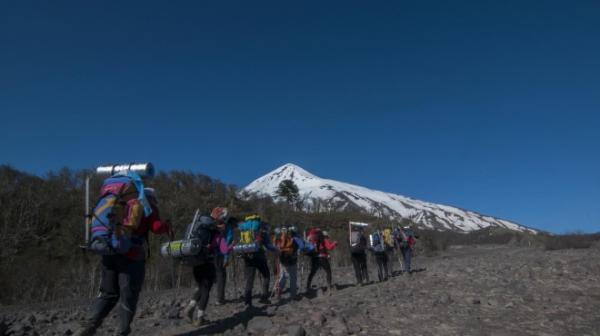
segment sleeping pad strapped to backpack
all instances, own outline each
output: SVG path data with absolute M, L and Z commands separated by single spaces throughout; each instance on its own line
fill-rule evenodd
M 202 216 L 198 218 L 187 227 L 184 239 L 161 244 L 160 252 L 163 257 L 172 257 L 180 261 L 184 264 L 192 266 L 199 265 L 211 261 L 213 255 L 209 248 L 213 237 L 213 232 L 216 228 L 216 222 L 209 216 Z

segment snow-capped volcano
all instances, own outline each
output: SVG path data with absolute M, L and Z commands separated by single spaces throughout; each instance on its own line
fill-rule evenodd
M 240 191 L 246 195 L 269 196 L 277 200 L 282 200 L 276 195 L 280 183 L 285 180 L 291 180 L 297 185 L 302 206 L 309 211 L 319 211 L 340 210 L 354 208 L 379 217 L 397 220 L 408 219 L 422 227 L 439 230 L 450 230 L 460 232 L 466 232 L 491 227 L 497 227 L 520 231 L 527 231 L 535 233 L 536 231 L 512 222 L 449 206 L 420 201 L 399 195 L 373 190 L 363 187 L 333 180 L 320 178 L 293 164 L 286 164 L 257 179 Z

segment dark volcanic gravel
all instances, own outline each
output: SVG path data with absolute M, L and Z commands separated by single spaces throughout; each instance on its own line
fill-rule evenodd
M 220 306 L 209 305 L 207 316 L 210 323 L 197 329 L 181 320 L 182 307 L 191 293 L 190 289 L 143 293 L 133 325 L 134 335 L 205 335 L 209 334 L 240 335 L 486 335 L 494 336 L 515 335 L 600 335 L 600 248 L 554 251 L 495 245 L 494 246 L 454 247 L 435 258 L 416 257 L 415 265 L 423 271 L 408 275 L 395 276 L 386 282 L 357 287 L 353 286 L 353 274 L 350 268 L 334 268 L 334 280 L 338 289 L 331 293 L 319 288 L 313 296 L 290 302 L 286 300 L 268 306 L 257 304 L 256 308 L 246 309 L 239 301 Z M 0 309 L 0 335 L 69 335 L 77 329 L 79 320 L 86 314 L 88 300 L 39 306 L 34 305 L 4 307 Z M 97 335 L 113 334 L 116 320 L 108 318 Z M 371 278 L 376 279 L 374 265 L 370 265 Z M 320 277 L 314 285 L 324 284 Z

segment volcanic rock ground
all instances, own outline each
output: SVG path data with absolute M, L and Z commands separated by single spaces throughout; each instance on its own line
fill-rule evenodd
M 187 324 L 181 317 L 182 307 L 191 293 L 191 289 L 167 291 L 156 293 L 143 293 L 133 325 L 134 335 L 205 335 L 212 334 L 235 335 L 415 335 L 600 335 L 600 247 L 577 250 L 545 251 L 539 249 L 497 245 L 487 246 L 453 247 L 435 257 L 416 257 L 415 265 L 421 272 L 396 276 L 385 282 L 355 287 L 351 268 L 334 268 L 334 281 L 339 289 L 330 294 L 319 288 L 315 295 L 291 302 L 285 301 L 267 306 L 258 304 L 252 309 L 247 309 L 237 300 L 221 306 L 213 306 L 213 296 L 207 312 L 209 323 L 199 329 Z M 69 335 L 77 328 L 79 320 L 85 315 L 89 300 L 77 302 L 65 302 L 46 305 L 13 306 L 0 308 L 0 335 Z M 98 335 L 113 335 L 116 322 L 115 317 L 107 319 Z M 369 263 L 371 278 L 375 279 L 375 266 Z M 323 285 L 323 277 L 318 277 L 315 285 Z

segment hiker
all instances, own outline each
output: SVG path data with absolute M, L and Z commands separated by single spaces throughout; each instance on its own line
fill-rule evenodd
M 306 292 L 310 293 L 312 289 L 311 285 L 313 277 L 320 268 L 325 269 L 327 281 L 329 296 L 335 288 L 332 285 L 332 277 L 331 268 L 329 260 L 329 251 L 333 250 L 337 246 L 337 242 L 331 242 L 326 231 L 322 231 L 318 228 L 314 228 L 309 233 L 308 238 L 314 249 L 311 256 L 311 268 L 306 287 Z
M 270 251 L 277 254 L 279 251 L 276 247 L 272 245 L 268 232 L 268 224 L 261 221 L 260 216 L 256 215 L 251 215 L 246 217 L 244 221 L 237 226 L 240 231 L 240 241 L 233 250 L 237 253 L 241 255 L 244 261 L 244 273 L 246 281 L 244 296 L 244 301 L 247 307 L 252 306 L 252 294 L 256 270 L 258 270 L 263 278 L 262 287 L 262 294 L 259 303 L 266 304 L 270 304 L 269 298 L 269 294 L 270 273 L 265 252 L 265 248 Z
M 233 242 L 233 226 L 237 221 L 234 217 L 230 217 L 227 208 L 217 207 L 211 211 L 211 217 L 216 221 L 217 225 L 216 224 L 217 229 L 220 233 L 218 236 L 217 246 L 222 246 L 229 247 Z M 230 254 L 227 248 L 228 253 L 223 253 L 221 248 L 217 248 L 215 251 L 215 268 L 216 274 L 217 296 L 215 304 L 218 305 L 223 305 L 225 302 L 225 288 L 227 275 L 226 271 L 229 261 Z
M 416 237 L 412 229 L 408 226 L 404 226 L 400 231 L 400 237 L 399 242 L 400 248 L 403 258 L 404 267 L 403 272 L 405 273 L 412 274 L 411 265 L 411 261 L 413 253 L 413 249 L 416 242 Z
M 183 315 L 186 321 L 196 326 L 202 326 L 205 322 L 205 314 L 209 298 L 210 291 L 214 283 L 217 276 L 217 264 L 214 260 L 220 255 L 227 256 L 233 247 L 226 242 L 226 237 L 224 237 L 224 231 L 217 229 L 219 221 L 224 220 L 223 214 L 226 216 L 226 209 L 222 210 L 213 211 L 211 215 L 215 215 L 219 219 L 215 220 L 212 216 L 201 215 L 196 222 L 191 224 L 192 229 L 191 238 L 210 243 L 196 255 L 186 259 L 186 263 L 192 265 L 192 273 L 197 286 L 188 305 L 184 308 Z
M 304 242 L 297 234 L 297 230 L 294 226 L 287 228 L 285 227 L 280 230 L 280 235 L 276 240 L 276 246 L 280 249 L 279 262 L 279 277 L 277 281 L 276 288 L 277 300 L 281 300 L 281 295 L 285 287 L 287 279 L 289 276 L 290 284 L 290 299 L 297 299 L 297 274 L 298 252 L 304 248 Z
M 364 234 L 364 229 L 360 227 L 356 230 L 351 231 L 350 236 L 350 246 L 351 258 L 353 265 L 356 277 L 357 285 L 362 286 L 369 282 L 369 276 L 367 266 L 367 256 L 366 252 L 367 244 L 367 239 Z
M 388 254 L 387 256 L 388 247 L 384 239 L 383 235 L 379 230 L 370 235 L 370 249 L 373 253 L 376 260 L 377 265 L 378 269 L 378 278 L 380 282 L 387 281 L 389 277 L 388 262 Z
M 161 221 L 158 209 L 158 202 L 154 189 L 144 189 L 141 179 L 135 172 L 125 175 L 116 175 L 105 180 L 102 187 L 100 200 L 94 211 L 92 222 L 92 242 L 89 249 L 102 254 L 101 262 L 102 272 L 99 295 L 93 302 L 90 316 L 83 321 L 80 328 L 75 334 L 80 336 L 93 335 L 97 329 L 112 310 L 118 303 L 118 335 L 128 335 L 131 331 L 130 325 L 135 313 L 140 291 L 143 284 L 145 272 L 145 261 L 148 253 L 147 248 L 148 233 L 163 234 L 172 232 L 168 223 Z M 128 238 L 128 244 L 119 245 L 115 247 L 113 243 L 103 238 L 94 239 L 94 235 L 106 229 L 111 224 L 115 224 L 114 235 L 121 241 Z M 101 252 L 95 248 L 103 244 L 107 246 L 112 243 L 111 252 Z M 109 201 L 112 196 L 114 200 L 113 206 Z

